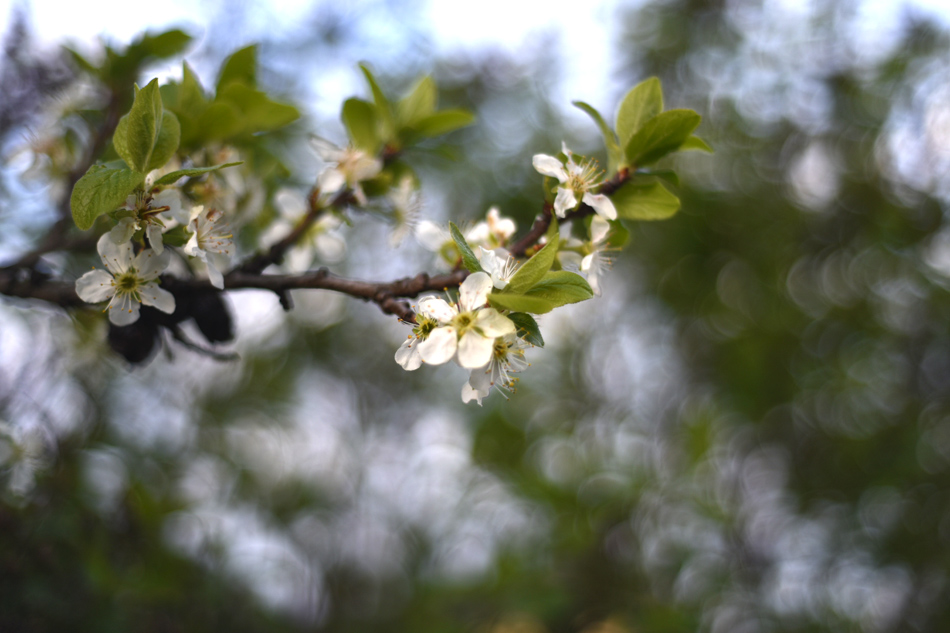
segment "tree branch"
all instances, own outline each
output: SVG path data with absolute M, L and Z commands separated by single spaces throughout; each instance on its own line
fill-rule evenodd
M 394 315 L 407 322 L 414 322 L 415 314 L 405 299 L 412 298 L 428 291 L 439 291 L 459 286 L 469 274 L 463 270 L 432 276 L 427 273 L 388 282 L 372 282 L 350 279 L 332 274 L 326 268 L 298 275 L 268 275 L 252 274 L 236 270 L 225 276 L 225 288 L 230 290 L 247 289 L 269 290 L 281 297 L 293 289 L 326 289 L 376 303 L 385 313 Z M 20 298 L 37 299 L 64 307 L 88 306 L 77 296 L 74 283 L 51 280 L 41 274 L 23 269 L 0 269 L 0 294 Z M 175 294 L 209 292 L 219 292 L 207 280 L 178 278 L 165 275 L 162 279 L 163 288 Z

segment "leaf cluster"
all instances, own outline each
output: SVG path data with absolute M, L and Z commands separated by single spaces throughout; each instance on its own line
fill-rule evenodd
M 384 150 L 390 153 L 396 153 L 421 141 L 443 135 L 471 124 L 474 120 L 474 114 L 464 109 L 438 109 L 438 91 L 436 83 L 431 76 L 426 76 L 417 81 L 410 91 L 397 101 L 393 102 L 385 95 L 373 73 L 364 63 L 360 67 L 372 94 L 372 101 L 354 97 L 344 101 L 341 117 L 354 146 L 372 155 Z
M 658 78 L 652 77 L 640 83 L 628 92 L 620 104 L 613 129 L 595 108 L 582 101 L 574 101 L 574 105 L 589 115 L 597 125 L 603 137 L 608 159 L 608 171 L 612 174 L 624 174 L 628 181 L 611 197 L 620 218 L 636 220 L 656 220 L 670 218 L 680 208 L 680 201 L 663 183 L 663 172 L 646 172 L 642 169 L 677 151 L 696 150 L 712 152 L 711 147 L 693 133 L 701 121 L 701 116 L 693 110 L 685 109 L 664 110 L 662 88 Z

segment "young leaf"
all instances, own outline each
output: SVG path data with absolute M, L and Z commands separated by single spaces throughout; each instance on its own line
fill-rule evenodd
M 377 110 L 377 114 L 382 125 L 384 142 L 391 140 L 395 132 L 393 118 L 392 106 L 381 89 L 372 73 L 365 64 L 358 64 L 370 87 Z
M 113 137 L 113 144 L 120 157 L 135 171 L 146 172 L 151 158 L 151 154 L 162 125 L 163 115 L 163 107 L 157 79 L 153 80 L 143 88 L 137 91 L 130 112 L 120 119 Z
M 377 130 L 376 108 L 371 104 L 358 98 L 350 98 L 345 101 L 342 110 L 342 120 L 354 145 L 370 154 L 375 155 L 381 145 Z
M 137 40 L 131 43 L 127 51 L 127 55 L 135 53 L 147 57 L 167 58 L 179 54 L 192 40 L 191 36 L 179 29 L 173 29 L 156 35 L 144 34 Z
M 239 82 L 250 88 L 256 88 L 256 61 L 257 45 L 252 45 L 237 51 L 225 60 L 222 66 L 215 92 L 220 93 L 224 87 L 233 82 Z
M 701 116 L 692 110 L 680 109 L 666 111 L 654 117 L 645 123 L 630 139 L 625 148 L 625 155 L 629 164 L 635 166 L 647 165 L 680 148 L 700 123 Z
M 120 206 L 132 192 L 144 182 L 145 177 L 143 173 L 123 168 L 110 168 L 100 165 L 94 165 L 78 180 L 71 193 L 70 202 L 73 218 L 78 228 L 85 230 L 91 228 L 98 216 L 113 210 Z
M 227 102 L 234 106 L 243 116 L 242 131 L 249 133 L 274 130 L 284 126 L 299 118 L 299 112 L 295 107 L 282 103 L 273 100 L 265 93 L 238 82 L 232 82 L 222 89 L 217 96 L 218 102 Z
M 161 167 L 167 163 L 174 155 L 178 149 L 181 135 L 181 130 L 177 117 L 172 113 L 168 111 L 164 111 L 158 135 L 148 163 L 146 171 L 150 171 Z
M 540 348 L 544 346 L 544 341 L 541 335 L 539 327 L 535 319 L 527 313 L 519 312 L 508 314 L 508 318 L 516 325 L 517 329 L 516 336 L 523 338 L 529 343 Z
M 212 102 L 198 118 L 194 134 L 188 138 L 188 143 L 199 144 L 204 141 L 224 140 L 239 134 L 243 128 L 240 114 L 237 108 L 227 102 Z
M 526 312 L 534 314 L 543 314 L 551 311 L 556 306 L 543 297 L 530 297 L 525 295 L 497 293 L 492 292 L 488 297 L 490 304 L 497 309 L 502 310 L 509 310 L 513 312 Z
M 467 126 L 473 123 L 474 119 L 474 115 L 469 111 L 458 109 L 450 109 L 440 111 L 425 117 L 417 121 L 412 127 L 423 137 L 435 137 Z
M 694 135 L 688 138 L 679 148 L 680 151 L 697 150 L 709 153 L 713 153 L 714 150 L 704 141 L 700 138 Z
M 626 147 L 633 135 L 649 120 L 660 114 L 663 109 L 662 87 L 658 78 L 652 77 L 640 83 L 627 93 L 618 110 L 616 125 L 621 147 Z
M 565 271 L 548 271 L 541 280 L 525 293 L 524 297 L 541 298 L 551 303 L 553 307 L 557 307 L 586 300 L 593 297 L 593 292 L 587 281 L 576 273 Z
M 199 115 L 207 105 L 207 99 L 199 80 L 187 62 L 183 62 L 183 75 L 178 95 L 178 108 L 195 116 Z
M 431 76 L 425 76 L 417 83 L 409 94 L 397 103 L 396 114 L 400 126 L 410 126 L 418 120 L 430 115 L 435 111 L 437 99 L 437 91 L 435 83 Z
M 516 295 L 523 294 L 541 280 L 550 269 L 555 259 L 559 246 L 558 222 L 553 217 L 547 233 L 548 243 L 518 269 L 516 273 L 512 276 L 503 292 Z
M 193 177 L 198 176 L 232 166 L 236 166 L 242 164 L 242 162 L 232 162 L 208 167 L 198 168 L 189 168 L 177 170 L 164 175 L 155 182 L 153 186 L 159 186 L 172 184 L 183 177 Z
M 456 225 L 450 221 L 450 233 L 461 255 L 464 267 L 471 272 L 478 272 L 482 270 L 477 258 Z
M 660 220 L 669 218 L 676 213 L 680 206 L 680 200 L 668 190 L 658 180 L 650 180 L 645 184 L 629 183 L 614 193 L 611 199 L 617 211 L 619 218 L 637 220 Z
M 597 110 L 588 104 L 582 101 L 573 101 L 574 105 L 588 114 L 595 122 L 599 128 L 604 139 L 608 157 L 608 173 L 613 173 L 620 162 L 622 155 L 617 136 L 611 129 Z

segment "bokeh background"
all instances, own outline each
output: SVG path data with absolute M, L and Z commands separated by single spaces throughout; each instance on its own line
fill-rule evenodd
M 428 219 L 476 220 L 493 203 L 525 229 L 540 207 L 541 191 L 531 154 L 556 151 L 563 138 L 580 154 L 601 152 L 597 128 L 569 102 L 579 98 L 611 113 L 626 90 L 647 76 L 661 77 L 668 107 L 692 107 L 705 116 L 699 132 L 717 151 L 677 159 L 683 210 L 669 222 L 632 224 L 630 245 L 614 259 L 603 297 L 558 311 L 540 321 L 548 345 L 529 353 L 532 364 L 509 402 L 495 394 L 480 408 L 461 404 L 462 369 L 403 371 L 391 359 L 406 330 L 371 305 L 321 292 L 298 294 L 288 314 L 269 293 L 231 292 L 240 361 L 220 362 L 171 344 L 147 366 L 133 369 L 107 349 L 101 316 L 4 298 L 0 309 L 0 631 L 406 631 L 567 632 L 950 631 L 950 227 L 950 52 L 946 16 L 938 6 L 892 1 L 668 0 L 631 3 L 402 3 L 168 3 L 134 16 L 125 4 L 74 7 L 20 2 L 6 8 L 0 81 L 0 142 L 7 161 L 0 183 L 0 253 L 6 262 L 26 250 L 56 215 L 57 183 L 25 174 L 17 150 L 41 124 L 44 100 L 67 89 L 77 76 L 60 43 L 95 56 L 101 34 L 119 48 L 145 29 L 180 26 L 196 38 L 184 56 L 209 86 L 224 56 L 251 42 L 260 43 L 260 84 L 298 105 L 306 117 L 278 149 L 301 187 L 312 181 L 317 166 L 304 141 L 308 130 L 342 142 L 337 112 L 344 97 L 366 94 L 356 62 L 368 61 L 388 88 L 404 91 L 421 72 L 437 77 L 443 103 L 475 110 L 479 123 L 450 137 L 453 159 L 419 155 Z M 433 257 L 413 243 L 390 251 L 387 226 L 368 221 L 347 227 L 348 257 L 334 268 L 350 276 L 384 280 L 433 268 Z M 149 65 L 140 78 L 180 76 L 178 57 Z

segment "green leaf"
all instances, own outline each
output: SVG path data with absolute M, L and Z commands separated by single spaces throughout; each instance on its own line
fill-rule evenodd
M 680 151 L 698 150 L 713 154 L 714 151 L 707 143 L 697 136 L 693 135 L 688 138 L 679 148 Z
M 153 186 L 158 186 L 169 185 L 184 177 L 193 177 L 198 176 L 225 168 L 242 164 L 242 162 L 232 162 L 209 167 L 197 168 L 189 168 L 177 170 L 164 175 L 155 182 Z
M 692 110 L 684 109 L 666 111 L 654 117 L 645 123 L 640 130 L 633 135 L 625 147 L 625 155 L 629 164 L 635 166 L 647 165 L 680 148 L 700 123 L 701 116 Z
M 372 155 L 376 154 L 380 146 L 380 141 L 377 130 L 376 108 L 371 104 L 363 100 L 355 98 L 345 100 L 342 110 L 342 120 L 354 145 Z
M 645 184 L 629 183 L 610 196 L 620 218 L 638 220 L 660 220 L 669 218 L 677 212 L 680 206 L 680 200 L 658 181 L 651 179 Z
M 395 128 L 393 118 L 392 106 L 378 84 L 374 76 L 366 64 L 361 63 L 359 66 L 365 77 L 373 95 L 374 103 L 376 104 L 377 114 L 382 126 L 383 136 L 383 141 L 387 142 L 393 138 L 395 134 Z
M 620 162 L 622 155 L 617 136 L 614 132 L 607 124 L 600 113 L 594 108 L 588 104 L 582 101 L 573 101 L 573 105 L 584 111 L 592 118 L 599 128 L 604 139 L 608 157 L 608 172 L 613 173 Z
M 169 230 L 164 232 L 162 236 L 162 241 L 165 246 L 174 246 L 181 247 L 185 246 L 193 234 L 188 229 L 185 225 L 178 225 Z
M 410 93 L 398 102 L 396 108 L 397 120 L 401 126 L 410 126 L 415 122 L 434 113 L 437 101 L 437 87 L 431 76 L 426 76 L 419 80 Z
M 576 273 L 565 271 L 550 271 L 523 296 L 543 299 L 551 303 L 553 307 L 557 307 L 586 300 L 593 297 L 593 292 L 587 281 Z
M 662 88 L 658 78 L 652 77 L 642 82 L 629 91 L 622 101 L 617 113 L 616 127 L 621 146 L 626 147 L 633 135 L 642 128 L 645 123 L 660 114 L 663 110 Z
M 160 58 L 167 58 L 181 53 L 191 41 L 192 37 L 179 29 L 174 29 L 155 35 L 146 34 L 130 45 L 127 54 L 140 54 L 144 57 L 150 56 Z
M 425 117 L 417 121 L 412 127 L 419 134 L 424 137 L 434 137 L 468 126 L 474 122 L 474 116 L 470 111 L 459 109 L 450 109 L 440 111 Z
M 543 314 L 551 311 L 556 306 L 543 297 L 531 297 L 523 295 L 498 293 L 492 292 L 488 297 L 490 304 L 497 309 L 502 310 L 508 310 L 514 312 L 526 312 L 534 314 Z
M 158 135 L 146 171 L 150 171 L 161 167 L 167 163 L 175 154 L 179 146 L 181 135 L 181 129 L 177 117 L 172 113 L 168 111 L 164 111 Z
M 508 318 L 516 325 L 517 329 L 516 336 L 523 338 L 529 343 L 538 347 L 544 347 L 544 341 L 541 335 L 539 327 L 535 319 L 527 313 L 519 312 L 508 314 Z
M 191 113 L 194 116 L 199 115 L 207 105 L 208 101 L 203 88 L 199 80 L 187 62 L 183 62 L 183 76 L 178 95 L 178 101 L 177 106 L 180 110 Z
M 93 75 L 98 77 L 100 69 L 75 50 L 72 49 L 67 46 L 62 47 L 80 69 Z
M 228 85 L 235 82 L 243 84 L 249 88 L 256 88 L 257 48 L 255 44 L 237 51 L 225 60 L 222 66 L 215 92 L 219 93 Z
M 464 267 L 471 272 L 476 272 L 483 271 L 477 258 L 456 225 L 450 221 L 450 233 L 461 255 Z
M 225 102 L 216 102 L 210 104 L 206 110 L 198 117 L 197 125 L 192 134 L 188 138 L 188 143 L 197 143 L 202 140 L 207 141 L 228 139 L 238 134 L 243 128 L 239 112 L 235 106 Z
M 626 246 L 630 237 L 630 232 L 619 220 L 610 221 L 610 229 L 607 235 L 606 246 L 611 249 L 619 250 Z
M 555 218 L 552 218 L 547 234 L 548 243 L 539 251 L 519 268 L 504 288 L 504 292 L 516 295 L 523 294 L 541 280 L 550 269 L 554 262 L 559 246 L 559 238 L 558 223 Z
M 98 216 L 111 211 L 123 204 L 128 196 L 144 182 L 145 174 L 124 168 L 116 169 L 94 164 L 78 181 L 71 192 L 70 202 L 73 218 L 78 228 L 85 230 L 91 228 Z
M 285 126 L 300 117 L 299 112 L 295 107 L 272 100 L 267 94 L 241 83 L 230 83 L 217 95 L 217 100 L 229 102 L 243 115 L 243 131 L 250 133 L 273 130 Z
M 157 79 L 153 79 L 146 87 L 137 91 L 130 112 L 120 119 L 113 137 L 113 144 L 120 157 L 135 171 L 146 172 L 151 159 L 151 154 L 162 125 L 163 115 L 163 108 Z

